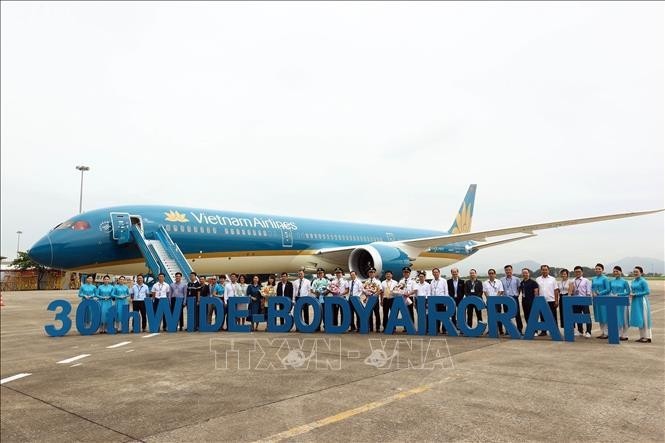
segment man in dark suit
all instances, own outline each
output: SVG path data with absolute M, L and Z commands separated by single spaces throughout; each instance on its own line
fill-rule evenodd
M 465 292 L 465 281 L 459 278 L 459 272 L 458 268 L 452 268 L 451 270 L 452 278 L 447 280 L 448 290 L 449 295 L 454 298 L 456 305 L 459 305 L 464 296 Z M 453 315 L 453 322 L 457 328 L 457 316 Z
M 482 299 L 483 291 L 483 286 L 481 281 L 477 279 L 477 272 L 474 268 L 469 271 L 469 279 L 465 281 L 465 297 L 476 296 Z M 467 324 L 469 327 L 473 327 L 472 321 L 474 312 L 476 313 L 477 323 L 483 322 L 482 315 L 482 310 L 480 310 L 473 305 L 469 305 L 467 308 Z
M 286 272 L 282 272 L 280 278 L 280 282 L 277 284 L 276 293 L 277 296 L 283 296 L 288 298 L 293 301 L 293 284 L 288 281 L 288 275 Z M 278 319 L 280 324 L 284 324 L 284 320 L 280 318 Z

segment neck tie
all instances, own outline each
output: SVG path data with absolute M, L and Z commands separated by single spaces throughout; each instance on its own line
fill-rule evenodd
M 302 284 L 302 278 L 301 280 L 300 278 L 299 283 L 297 294 L 298 298 L 300 295 L 300 291 Z
M 350 295 L 351 296 L 353 295 L 353 291 L 355 280 L 352 280 Z

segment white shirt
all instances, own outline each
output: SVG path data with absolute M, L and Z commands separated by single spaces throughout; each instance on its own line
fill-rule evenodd
M 384 280 L 381 284 L 381 289 L 384 297 L 387 298 L 392 298 L 394 297 L 393 292 L 394 288 L 398 285 L 397 281 L 390 279 L 392 280 Z
M 431 291 L 430 295 L 437 296 L 445 295 L 449 295 L 448 290 L 447 280 L 441 278 L 437 279 L 439 280 L 433 279 L 430 283 Z
M 310 296 L 311 283 L 308 279 L 305 278 L 301 279 L 297 279 L 292 282 L 293 286 L 293 291 L 294 297 L 305 296 Z
M 416 296 L 422 296 L 427 297 L 432 294 L 431 293 L 431 288 L 429 283 L 425 281 L 421 284 L 418 280 L 413 285 L 413 289 L 417 290 L 416 291 Z
M 228 300 L 229 297 L 233 297 L 238 295 L 237 290 L 239 284 L 237 283 L 233 284 L 232 282 L 229 282 L 225 284 L 225 290 L 224 295 L 225 301 L 229 301 Z
M 502 282 L 496 279 L 493 281 L 488 280 L 483 283 L 483 289 L 484 293 L 488 296 L 495 296 L 500 295 L 499 292 L 503 293 L 504 290 Z
M 355 280 L 349 280 L 347 283 L 348 286 L 350 291 L 348 295 L 349 296 L 360 296 L 362 293 L 363 288 L 363 284 L 360 280 L 356 278 Z
M 545 297 L 546 301 L 550 302 L 555 302 L 555 290 L 558 290 L 557 282 L 555 278 L 550 275 L 546 279 L 542 276 L 537 277 L 536 281 L 539 286 L 539 295 Z
M 591 282 L 587 278 L 581 277 L 575 279 L 571 281 L 573 293 L 570 295 L 585 296 L 592 296 L 591 286 Z
M 154 294 L 156 298 L 167 298 L 169 293 L 170 293 L 170 287 L 168 283 L 164 282 L 165 283 L 160 283 L 158 282 L 153 285 L 151 293 Z
M 569 292 L 569 286 L 572 281 L 571 279 L 566 279 L 568 280 L 562 280 L 558 283 L 558 287 L 560 295 L 567 295 Z

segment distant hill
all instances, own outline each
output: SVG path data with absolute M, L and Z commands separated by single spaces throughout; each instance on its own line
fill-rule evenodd
M 513 271 L 519 274 L 523 268 L 527 268 L 531 271 L 533 271 L 539 269 L 541 264 L 533 260 L 524 260 L 519 262 L 515 263 L 512 264 L 513 267 Z M 499 270 L 496 272 L 503 272 L 503 270 Z
M 623 269 L 624 274 L 631 272 L 636 265 L 644 268 L 645 273 L 654 273 L 661 274 L 665 273 L 665 261 L 660 259 L 641 257 L 627 257 L 605 264 L 606 271 L 611 272 L 612 268 L 617 265 Z

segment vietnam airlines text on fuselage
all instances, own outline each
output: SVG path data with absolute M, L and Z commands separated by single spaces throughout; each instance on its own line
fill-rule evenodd
M 298 228 L 295 222 L 276 220 L 272 218 L 257 218 L 259 217 L 247 218 L 231 217 L 218 214 L 211 214 L 204 212 L 190 212 L 193 219 L 200 224 L 239 227 L 258 228 L 265 229 L 269 228 L 276 229 L 297 230 Z M 166 221 L 171 221 L 170 218 L 174 221 L 181 222 L 186 222 L 190 221 L 184 215 L 174 211 L 170 211 L 167 215 Z

